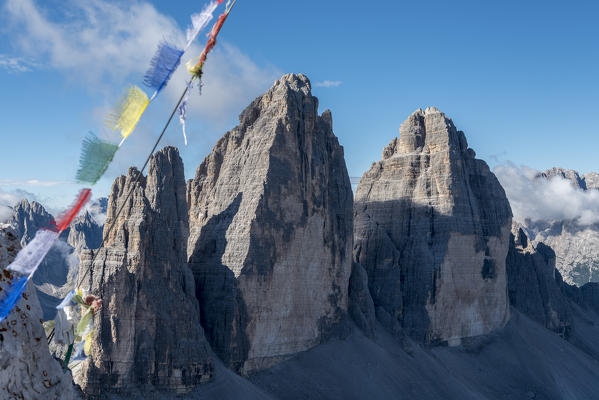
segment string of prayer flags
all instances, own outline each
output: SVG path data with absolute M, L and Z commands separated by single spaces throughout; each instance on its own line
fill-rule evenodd
M 190 79 L 187 85 L 187 90 L 183 99 L 178 109 L 179 113 L 179 120 L 182 127 L 182 131 L 184 139 L 185 146 L 187 146 L 186 123 L 186 113 L 187 105 L 189 98 L 189 94 L 193 87 L 193 79 Z
M 6 276 L 14 280 L 8 288 L 4 290 L 5 294 L 4 298 L 0 304 L 0 322 L 2 322 L 10 313 L 14 307 L 20 299 L 26 287 L 28 281 L 27 276 L 24 276 L 16 278 L 11 274 Z
M 179 49 L 172 45 L 166 42 L 161 42 L 151 61 L 150 66 L 144 77 L 144 84 L 149 87 L 156 89 L 150 100 L 150 101 L 164 88 L 170 79 L 173 73 L 179 65 L 184 51 Z
M 107 118 L 107 122 L 109 127 L 114 130 L 120 130 L 123 140 L 121 143 L 132 133 L 136 125 L 149 103 L 149 99 L 143 90 L 136 86 L 131 86 L 126 92 Z
M 166 86 L 172 75 L 177 68 L 184 53 L 191 45 L 198 35 L 213 17 L 213 13 L 217 6 L 225 0 L 215 0 L 210 3 L 198 14 L 191 15 L 192 26 L 186 30 L 186 34 L 187 42 L 184 50 L 180 50 L 175 46 L 165 42 L 160 43 L 156 52 L 151 61 L 150 66 L 144 77 L 144 84 L 149 87 L 156 90 L 150 99 L 151 102 L 161 90 Z
M 209 52 L 213 49 L 216 44 L 216 38 L 228 16 L 236 1 L 234 0 L 232 4 L 227 3 L 227 6 L 224 13 L 220 15 L 218 19 L 212 28 L 207 42 L 204 49 L 199 57 L 191 60 L 186 63 L 186 67 L 189 73 L 193 75 L 187 86 L 187 91 L 184 99 L 179 107 L 179 118 L 182 128 L 185 144 L 187 146 L 186 123 L 186 113 L 188 102 L 188 95 L 193 83 L 194 78 L 201 79 L 204 63 Z
M 187 43 L 185 48 L 185 52 L 195 40 L 199 34 L 207 25 L 213 17 L 213 13 L 219 4 L 220 4 L 225 0 L 214 0 L 207 5 L 200 13 L 196 13 L 191 15 L 192 26 L 187 29 L 186 34 Z
M 81 305 L 81 317 L 74 331 L 74 337 L 68 343 L 70 344 L 78 342 L 74 347 L 75 352 L 72 356 L 69 354 L 64 363 L 68 364 L 69 360 L 74 361 L 85 360 L 91 351 L 91 346 L 94 330 L 93 316 L 97 313 L 102 306 L 102 300 L 95 296 L 88 294 L 80 289 L 76 290 L 72 290 L 58 306 L 59 312 L 63 311 L 67 317 L 68 322 L 60 325 L 55 325 L 56 338 L 57 342 L 66 338 L 72 337 L 75 316 L 73 308 L 77 305 Z M 67 332 L 59 332 L 60 329 Z
M 22 275 L 28 275 L 36 269 L 43 259 L 43 257 L 50 249 L 58 237 L 60 233 L 56 230 L 41 229 L 36 232 L 35 236 L 31 242 L 24 247 L 21 251 L 19 251 L 15 259 L 7 268 L 10 271 L 16 272 Z
M 77 182 L 86 182 L 93 185 L 99 180 L 108 167 L 118 149 L 118 145 L 99 139 L 96 135 L 90 132 L 83 142 L 79 166 L 76 176 Z
M 61 232 L 67 228 L 83 206 L 89 199 L 91 195 L 91 189 L 83 189 L 80 193 L 74 205 L 63 214 L 50 229 L 39 229 L 32 241 L 19 251 L 13 262 L 6 268 L 12 276 L 13 281 L 10 287 L 5 291 L 4 298 L 0 303 L 0 323 L 7 317 L 19 300 L 26 287 L 27 282 L 31 278 L 46 255 L 59 236 Z
M 149 87 L 155 89 L 155 91 L 149 100 L 151 102 L 162 89 L 166 86 L 172 75 L 177 68 L 184 53 L 191 45 L 198 35 L 205 27 L 213 17 L 213 11 L 225 0 L 213 0 L 200 12 L 191 16 L 192 25 L 187 29 L 186 34 L 187 42 L 185 48 L 181 50 L 175 46 L 166 42 L 160 43 L 157 50 L 150 63 L 150 67 L 144 76 L 144 84 Z
M 72 221 L 83 207 L 89 200 L 91 197 L 91 189 L 87 188 L 81 190 L 72 206 L 61 214 L 59 216 L 56 222 L 56 230 L 60 233 L 69 227 Z
M 55 320 L 55 334 L 54 339 L 58 344 L 69 345 L 75 341 L 74 332 L 75 310 L 76 303 L 73 299 L 76 294 L 75 290 L 71 290 L 68 294 L 56 308 L 58 311 Z
M 216 44 L 216 38 L 228 16 L 232 8 L 235 3 L 235 0 L 225 11 L 224 13 L 220 15 L 217 21 L 213 26 L 211 31 L 209 34 L 209 38 L 206 44 L 204 49 L 199 58 L 199 60 L 196 64 L 192 64 L 193 60 L 187 63 L 188 71 L 193 75 L 201 79 L 202 68 L 208 54 L 212 50 Z
M 150 99 L 138 86 L 131 86 L 121 98 L 119 102 L 109 114 L 106 121 L 111 130 L 121 131 L 122 139 L 116 149 L 113 144 L 100 140 L 93 134 L 84 140 L 80 162 L 80 167 L 76 175 L 77 181 L 95 184 L 106 170 L 118 149 L 135 128 L 143 113 L 149 104 L 168 83 L 179 64 L 184 53 L 210 21 L 213 17 L 213 13 L 224 0 L 213 0 L 204 7 L 200 13 L 191 14 L 191 25 L 186 32 L 186 47 L 182 50 L 173 45 L 166 42 L 160 43 L 144 76 L 144 84 L 155 90 Z M 185 144 L 187 144 L 186 134 L 184 133 Z M 214 29 L 210 36 L 214 36 Z

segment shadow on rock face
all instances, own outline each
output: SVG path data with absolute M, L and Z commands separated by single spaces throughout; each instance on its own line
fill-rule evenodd
M 505 280 L 505 264 L 499 255 L 506 232 L 502 232 L 499 226 L 488 226 L 484 210 L 472 205 L 471 219 L 441 214 L 432 207 L 416 204 L 408 199 L 356 203 L 354 208 L 355 230 L 354 259 L 363 266 L 368 275 L 368 285 L 380 322 L 392 332 L 398 331 L 398 322 L 408 336 L 418 341 L 434 344 L 441 341 L 434 332 L 431 319 L 431 308 L 437 307 L 442 313 L 452 314 L 458 319 L 465 318 L 463 324 L 496 323 L 484 319 L 501 318 L 507 307 L 505 299 L 501 300 L 501 293 L 505 297 L 505 282 L 501 289 L 501 280 Z M 475 319 L 469 320 L 465 315 L 474 311 Z M 459 304 L 448 304 L 449 297 L 453 297 Z M 443 293 L 444 287 L 450 290 Z
M 189 260 L 196 282 L 196 295 L 200 304 L 201 323 L 212 348 L 219 357 L 235 371 L 239 371 L 247 357 L 249 346 L 245 331 L 247 323 L 247 315 L 243 298 L 238 288 L 238 283 L 233 271 L 222 263 L 222 257 L 226 248 L 227 241 L 226 236 L 227 230 L 239 208 L 243 193 L 239 193 L 226 210 L 219 214 L 212 217 L 202 229 L 199 236 L 198 245 Z

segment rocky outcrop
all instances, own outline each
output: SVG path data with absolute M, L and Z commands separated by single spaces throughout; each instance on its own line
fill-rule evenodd
M 72 399 L 79 398 L 78 394 L 74 387 L 70 373 L 64 373 L 60 363 L 50 355 L 41 319 L 42 313 L 33 285 L 29 284 L 17 305 L 5 320 L 0 323 L 0 399 Z M 21 249 L 17 233 L 10 225 L 0 224 L 0 292 L 0 298 L 7 289 L 12 281 L 10 272 L 3 269 L 12 262 L 17 253 Z
M 348 291 L 349 299 L 348 310 L 350 315 L 358 327 L 369 337 L 373 338 L 375 334 L 376 318 L 376 314 L 374 304 L 368 288 L 368 275 L 362 266 L 355 262 L 352 265 L 352 272 L 350 278 Z
M 534 320 L 568 339 L 572 326 L 572 315 L 569 300 L 564 294 L 565 284 L 555 266 L 556 261 L 555 252 L 549 247 L 542 243 L 538 243 L 535 247 L 518 224 L 514 222 L 511 237 L 510 246 L 506 262 L 508 281 L 508 290 L 510 302 L 514 307 Z
M 488 333 L 504 325 L 509 317 L 505 265 L 511 226 L 511 210 L 503 189 L 484 161 L 476 159 L 474 151 L 468 147 L 464 133 L 456 129 L 451 120 L 435 108 L 415 111 L 401 126 L 399 138 L 394 139 L 383 151 L 383 160 L 373 164 L 361 179 L 356 192 L 354 211 L 354 258 L 365 268 L 377 315 L 390 329 L 396 331 L 400 325 L 406 333 L 417 340 L 433 343 L 446 341 L 450 344 L 458 344 L 461 338 Z
M 213 349 L 228 366 L 239 372 L 248 373 L 265 368 L 322 342 L 346 314 L 348 298 L 347 292 L 352 260 L 352 194 L 342 149 L 333 133 L 331 113 L 327 109 L 320 117 L 317 113 L 318 100 L 312 96 L 310 82 L 304 75 L 289 74 L 276 81 L 272 88 L 252 102 L 240 115 L 240 124 L 218 141 L 211 153 L 198 168 L 194 179 L 188 182 L 190 232 L 188 254 L 195 277 L 202 315 L 202 323 Z
M 201 326 L 193 276 L 186 262 L 186 247 L 188 232 L 188 222 L 183 165 L 176 148 L 166 147 L 150 159 L 148 175 L 144 177 L 134 168 L 130 168 L 127 175 L 117 178 L 113 184 L 109 200 L 106 226 L 115 225 L 111 231 L 104 229 L 105 246 L 95 251 L 84 250 L 81 257 L 80 276 L 85 277 L 82 287 L 101 297 L 104 303 L 100 313 L 95 318 L 95 331 L 90 357 L 75 378 L 86 394 L 94 396 L 111 391 L 128 392 L 133 391 L 160 390 L 183 393 L 212 377 L 212 365 Z M 116 218 L 117 209 L 126 201 L 122 213 Z M 132 195 L 126 200 L 129 189 L 133 189 Z

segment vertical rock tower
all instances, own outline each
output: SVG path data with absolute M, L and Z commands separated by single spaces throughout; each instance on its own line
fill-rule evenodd
M 88 395 L 98 395 L 107 391 L 127 392 L 154 389 L 183 393 L 212 377 L 212 365 L 208 353 L 208 346 L 201 329 L 193 276 L 186 262 L 186 248 L 188 224 L 183 165 L 176 148 L 166 147 L 151 158 L 147 177 L 140 177 L 139 183 L 134 185 L 139 173 L 135 168 L 130 168 L 127 175 L 119 177 L 114 182 L 109 200 L 104 234 L 105 242 L 92 266 L 92 251 L 84 249 L 81 259 L 80 277 L 89 269 L 82 286 L 103 299 L 101 314 L 95 318 L 96 330 L 90 358 L 86 360 L 76 380 Z M 133 184 L 135 189 L 115 222 L 115 215 Z M 111 232 L 107 229 L 114 221 L 116 225 Z
M 484 161 L 476 159 L 474 151 L 468 147 L 464 133 L 456 129 L 452 121 L 436 108 L 415 111 L 400 127 L 400 138 L 396 138 L 383 150 L 383 159 L 373 164 L 361 179 L 356 192 L 354 212 L 354 257 L 367 271 L 369 288 L 375 304 L 377 315 L 390 329 L 397 330 L 401 327 L 412 337 L 428 343 L 447 342 L 451 345 L 459 343 L 461 338 L 487 333 L 503 325 L 509 317 L 505 262 L 510 240 L 511 210 L 503 189 Z
M 250 104 L 240 116 L 240 124 L 218 141 L 212 152 L 198 168 L 194 179 L 188 182 L 187 191 L 189 207 L 190 234 L 188 249 L 189 261 L 194 273 L 204 329 L 213 349 L 228 366 L 244 374 L 268 367 L 298 352 L 311 348 L 328 336 L 347 311 L 347 291 L 352 259 L 352 193 L 342 148 L 332 130 L 332 118 L 329 110 L 317 115 L 318 99 L 312 96 L 310 82 L 305 75 L 288 74 L 276 81 L 273 87 Z

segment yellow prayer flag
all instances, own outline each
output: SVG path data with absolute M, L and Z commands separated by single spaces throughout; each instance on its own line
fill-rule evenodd
M 86 342 L 84 342 L 84 351 L 85 355 L 89 356 L 91 353 L 91 347 L 93 335 L 93 330 L 92 330 L 82 339 Z
M 137 86 L 131 86 L 123 96 L 117 105 L 109 115 L 107 119 L 107 122 L 110 128 L 114 130 L 120 130 L 123 138 L 127 138 L 131 134 L 144 111 L 149 104 L 149 100 L 146 94 Z

